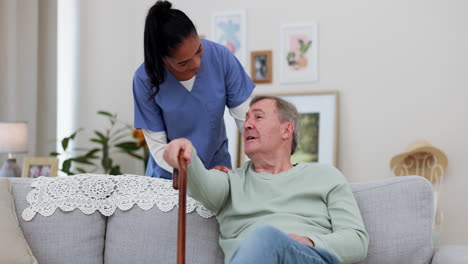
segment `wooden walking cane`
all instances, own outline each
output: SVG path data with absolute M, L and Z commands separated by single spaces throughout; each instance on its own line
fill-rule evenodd
M 179 191 L 178 219 L 178 231 L 177 254 L 177 264 L 185 264 L 185 249 L 186 227 L 186 196 L 187 174 L 187 166 L 186 162 L 184 158 L 184 150 L 181 150 L 178 157 L 179 161 L 179 169 L 174 168 L 173 177 L 173 188 Z

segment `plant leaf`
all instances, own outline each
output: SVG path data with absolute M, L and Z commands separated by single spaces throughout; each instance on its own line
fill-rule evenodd
M 140 149 L 139 145 L 138 147 L 136 143 L 137 142 L 133 142 L 129 141 L 130 142 L 124 142 L 116 145 L 114 145 L 118 148 L 125 150 L 130 150 L 134 151 Z
M 88 157 L 89 158 L 97 158 L 97 157 L 93 155 L 100 151 L 100 149 L 96 148 L 93 149 L 87 152 L 84 156 Z
M 102 140 L 107 140 L 107 137 L 104 136 L 104 134 L 102 134 L 102 132 L 95 130 L 94 133 Z
M 69 175 L 70 175 L 71 171 L 70 173 L 70 169 L 72 161 L 71 159 L 68 159 L 64 161 L 62 165 L 62 171 L 63 171 Z
M 141 160 L 145 161 L 146 159 L 144 157 L 133 152 L 128 150 L 121 150 L 125 153 L 131 156 L 140 160 Z
M 109 173 L 111 175 L 121 175 L 122 173 L 120 169 L 120 165 L 119 167 L 118 165 L 113 167 L 112 168 Z
M 87 171 L 85 169 L 81 168 L 76 168 L 76 170 L 80 173 L 87 173 Z
M 132 129 L 129 129 L 125 127 L 123 128 L 121 128 L 115 131 L 110 131 L 110 135 L 112 135 L 112 141 L 116 142 L 117 138 L 120 139 L 122 138 L 131 136 L 133 131 Z
M 63 139 L 61 143 L 62 145 L 63 150 L 65 151 L 67 150 L 70 138 L 67 137 Z
M 129 137 L 128 134 L 121 134 L 123 135 L 116 136 L 109 140 L 109 143 L 113 143 L 124 138 L 125 138 Z
M 312 43 L 311 39 L 303 48 L 302 50 L 303 50 L 302 54 L 305 54 L 310 47 Z
M 90 140 L 90 141 L 102 144 L 105 144 L 105 141 L 99 139 L 93 138 L 91 139 Z
M 78 132 L 82 130 L 81 128 L 77 130 L 76 130 L 73 134 L 69 136 L 70 139 L 74 139 Z
M 50 155 L 51 156 L 55 156 L 55 157 L 60 155 L 60 153 L 56 152 L 50 152 L 49 156 Z
M 304 41 L 301 39 L 298 40 L 300 47 L 301 49 L 304 45 Z
M 113 116 L 110 112 L 104 111 L 101 110 L 101 111 L 96 112 L 100 115 L 102 115 L 107 116 L 112 118 Z

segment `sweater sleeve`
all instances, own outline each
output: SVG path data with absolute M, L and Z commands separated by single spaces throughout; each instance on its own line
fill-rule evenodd
M 192 156 L 192 160 L 187 169 L 187 187 L 188 193 L 191 197 L 200 202 L 209 210 L 213 212 L 217 215 L 226 202 L 229 195 L 230 187 L 229 185 L 228 174 L 215 169 L 207 170 L 197 155 L 195 150 Z
M 325 248 L 335 255 L 344 263 L 355 263 L 365 258 L 367 254 L 369 240 L 367 232 L 366 233 L 360 212 L 350 187 L 343 176 L 342 181 L 336 185 L 327 195 L 327 201 L 329 214 L 332 226 L 332 233 L 328 234 L 308 236 L 314 241 L 316 247 Z

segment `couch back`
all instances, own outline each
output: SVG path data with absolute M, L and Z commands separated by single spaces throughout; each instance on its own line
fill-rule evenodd
M 58 210 L 48 218 L 37 214 L 29 223 L 19 218 L 20 225 L 31 248 L 39 263 L 110 263 L 114 264 L 125 263 L 159 263 L 170 264 L 176 262 L 176 242 L 177 210 L 162 212 L 156 207 L 145 211 L 135 206 L 127 211 L 117 210 L 111 217 L 105 217 L 97 212 L 91 215 L 85 215 L 79 211 L 65 212 Z M 388 264 L 401 263 L 425 264 L 430 263 L 433 251 L 432 244 L 432 232 L 433 202 L 431 184 L 420 176 L 405 176 L 370 182 L 351 184 L 353 192 L 360 208 L 364 223 L 370 239 L 368 257 L 360 263 Z M 195 212 L 187 214 L 187 236 L 186 247 L 187 263 L 197 263 L 212 264 L 223 263 L 223 254 L 218 244 L 219 228 L 214 217 L 205 220 Z M 18 216 L 27 207 L 26 196 L 31 189 L 32 179 L 11 179 L 13 193 Z
M 432 239 L 433 205 L 432 185 L 425 178 L 418 176 L 406 176 L 402 177 L 395 177 L 377 181 L 352 184 L 352 189 L 362 215 L 366 230 L 369 234 L 369 246 L 367 259 L 359 263 L 372 264 L 391 264 L 400 263 L 423 264 L 430 263 L 433 254 Z

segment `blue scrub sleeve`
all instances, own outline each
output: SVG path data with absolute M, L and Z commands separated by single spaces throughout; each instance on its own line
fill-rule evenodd
M 149 88 L 149 84 L 148 79 L 144 80 L 138 73 L 140 72 L 138 71 L 134 74 L 133 85 L 134 107 L 134 127 L 138 129 L 146 129 L 157 132 L 162 131 L 167 131 L 161 113 L 160 107 L 156 104 L 154 99 L 148 100 L 150 98 L 151 92 Z
M 243 67 L 234 55 L 227 49 L 227 48 L 223 49 L 224 53 L 224 71 L 226 74 L 226 106 L 229 108 L 233 108 L 238 106 L 244 102 L 251 95 L 255 85 L 245 71 Z

